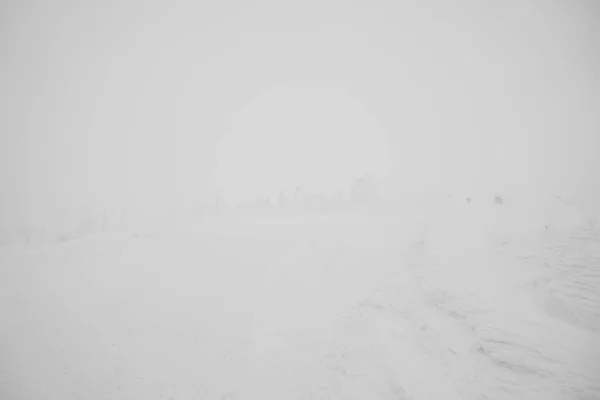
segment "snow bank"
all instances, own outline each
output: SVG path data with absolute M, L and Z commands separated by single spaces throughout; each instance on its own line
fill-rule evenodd
M 527 261 L 537 266 L 538 276 L 532 284 L 538 296 L 538 302 L 546 314 L 570 325 L 600 334 L 600 233 L 590 229 L 577 229 L 564 234 L 549 236 L 533 257 Z
M 405 372 L 410 378 L 398 377 L 402 387 L 417 398 L 443 398 L 441 392 L 426 387 L 427 383 L 434 381 L 459 398 L 524 398 L 529 399 L 562 398 L 597 398 L 600 394 L 596 379 L 600 372 L 600 337 L 590 325 L 597 321 L 598 305 L 598 262 L 594 255 L 600 248 L 597 243 L 586 250 L 572 242 L 564 246 L 573 258 L 576 253 L 581 265 L 569 271 L 552 266 L 552 262 L 564 265 L 556 255 L 548 254 L 548 263 L 544 269 L 542 255 L 522 259 L 510 249 L 464 247 L 462 252 L 432 251 L 426 246 L 417 246 L 408 260 L 410 269 L 390 276 L 376 294 L 365 300 L 364 307 L 376 313 L 387 344 L 385 352 L 393 354 L 395 358 L 410 358 L 418 367 L 407 369 L 402 361 L 387 360 L 389 367 Z M 416 371 L 430 371 L 427 382 Z M 561 247 L 554 242 L 547 242 L 548 247 L 556 250 Z M 563 301 L 563 307 L 556 306 L 557 298 Z M 423 349 L 416 353 L 415 347 Z

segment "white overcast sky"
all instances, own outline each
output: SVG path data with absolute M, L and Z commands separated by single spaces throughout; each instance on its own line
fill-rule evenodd
M 63 223 L 106 210 L 113 213 L 125 207 L 143 213 L 167 210 L 214 198 L 217 192 L 252 194 L 302 183 L 316 187 L 334 186 L 360 171 L 385 173 L 391 185 L 401 189 L 437 186 L 468 191 L 477 186 L 496 191 L 527 183 L 533 188 L 559 190 L 583 200 L 585 191 L 597 193 L 599 135 L 600 8 L 595 1 L 439 1 L 435 2 L 385 1 L 146 1 L 21 1 L 3 1 L 0 10 L 0 58 L 2 115 L 0 122 L 0 216 L 4 227 Z

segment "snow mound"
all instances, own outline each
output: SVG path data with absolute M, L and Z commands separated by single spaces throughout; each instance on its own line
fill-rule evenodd
M 554 238 L 552 243 L 546 244 L 541 250 L 539 278 L 533 284 L 545 312 L 550 316 L 573 326 L 587 330 L 596 334 L 600 334 L 600 235 L 596 231 L 585 229 L 578 229 Z

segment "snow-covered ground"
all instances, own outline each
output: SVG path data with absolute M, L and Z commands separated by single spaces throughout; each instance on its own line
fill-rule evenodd
M 544 230 L 538 223 L 527 227 L 500 207 L 487 211 L 455 206 L 426 215 L 344 219 L 340 218 L 285 219 L 278 222 L 224 220 L 155 234 L 97 236 L 53 245 L 11 246 L 0 249 L 0 399 L 260 399 L 571 399 L 600 399 L 600 236 L 596 230 L 574 227 Z

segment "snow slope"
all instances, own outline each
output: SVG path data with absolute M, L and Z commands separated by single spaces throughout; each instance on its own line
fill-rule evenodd
M 231 220 L 196 228 L 131 237 L 97 237 L 54 245 L 3 248 L 0 252 L 0 344 L 0 399 L 303 399 L 600 399 L 600 237 L 596 231 L 582 229 L 559 232 L 516 231 L 497 213 L 453 209 L 419 217 L 289 220 L 278 224 Z

